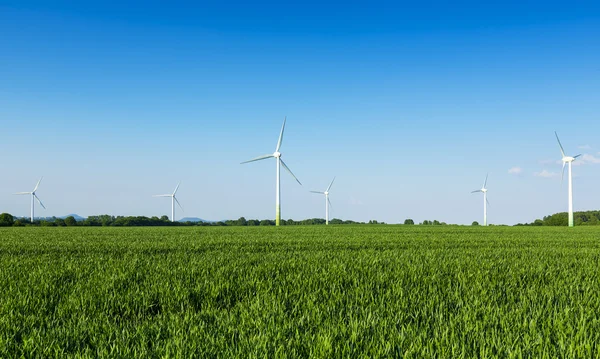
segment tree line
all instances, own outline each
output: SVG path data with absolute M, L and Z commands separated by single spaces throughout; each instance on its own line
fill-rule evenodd
M 97 215 L 88 217 L 83 220 L 77 221 L 73 216 L 69 216 L 63 219 L 55 217 L 43 219 L 35 219 L 33 223 L 27 218 L 17 218 L 7 213 L 2 213 L 0 216 L 0 227 L 12 226 L 16 227 L 23 226 L 58 227 L 89 226 L 87 227 L 102 226 L 127 227 L 138 226 L 274 226 L 276 221 L 268 219 L 259 220 L 255 219 L 248 219 L 241 217 L 236 220 L 230 220 L 214 222 L 171 222 L 167 215 L 160 217 Z M 325 225 L 325 219 L 315 218 L 298 221 L 290 219 L 281 221 L 281 225 Z M 348 220 L 332 219 L 328 223 L 338 225 L 361 224 L 367 223 Z M 367 224 L 384 224 L 386 223 L 373 220 Z
M 550 215 L 543 217 L 543 219 L 537 219 L 531 223 L 520 223 L 515 226 L 568 226 L 568 212 L 561 212 Z M 594 210 L 596 211 L 586 211 L 574 212 L 573 217 L 575 226 L 589 226 L 600 225 L 600 211 Z

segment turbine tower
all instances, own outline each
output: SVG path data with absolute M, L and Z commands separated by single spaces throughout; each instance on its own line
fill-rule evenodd
M 486 174 L 486 177 L 483 185 L 481 189 L 470 192 L 472 193 L 476 193 L 480 192 L 483 193 L 483 202 L 484 212 L 483 210 L 484 216 L 484 220 L 483 225 L 487 227 L 487 204 L 488 206 L 489 202 L 487 199 L 487 193 L 488 189 L 486 187 L 488 178 L 488 174 Z
M 330 200 L 329 199 L 329 192 L 331 188 L 334 181 L 335 181 L 335 176 L 334 179 L 333 179 L 325 192 L 313 191 L 309 191 L 312 193 L 322 194 L 325 195 L 326 218 L 326 225 L 328 225 L 329 221 L 329 207 L 331 204 Z
M 573 199 L 572 176 L 572 162 L 581 155 L 580 154 L 572 157 L 566 155 L 563 148 L 558 136 L 555 131 L 555 135 L 559 145 L 561 151 L 563 168 L 562 167 L 561 185 L 564 178 L 564 172 L 566 164 L 568 164 L 568 227 L 574 227 L 573 214 Z
M 172 194 L 156 195 L 152 196 L 155 197 L 171 197 L 172 201 L 172 206 L 171 221 L 174 222 L 175 209 L 174 205 L 176 201 L 177 203 L 182 210 L 183 212 L 183 209 L 176 197 L 176 193 L 179 187 L 181 182 L 180 181 Z
M 39 198 L 36 194 L 36 192 L 38 188 L 43 177 L 37 182 L 37 183 L 33 191 L 29 192 L 23 192 L 15 193 L 15 195 L 31 195 L 31 223 L 35 222 L 34 221 L 34 208 L 35 204 L 34 199 L 37 200 L 40 205 L 45 209 L 47 209 L 45 207 Z
M 269 154 L 257 157 L 248 161 L 242 162 L 241 164 L 272 158 L 276 158 L 276 226 L 280 226 L 281 216 L 280 193 L 280 167 L 283 166 L 296 181 L 301 185 L 301 183 L 292 172 L 282 159 L 281 160 L 282 155 L 280 152 L 280 150 L 282 143 L 286 121 L 286 117 L 284 120 L 277 145 L 276 150 L 273 154 Z

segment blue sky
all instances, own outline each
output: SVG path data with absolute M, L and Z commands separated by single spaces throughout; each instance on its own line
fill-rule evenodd
M 283 117 L 289 118 L 282 150 L 286 162 L 305 186 L 299 186 L 287 173 L 282 175 L 282 217 L 299 219 L 325 216 L 323 199 L 307 191 L 325 189 L 333 176 L 338 176 L 331 195 L 333 217 L 365 221 L 375 219 L 397 224 L 407 218 L 466 223 L 482 219 L 481 197 L 469 192 L 479 188 L 489 171 L 489 222 L 515 224 L 567 209 L 567 192 L 560 182 L 560 153 L 552 132 L 557 130 L 568 153 L 586 155 L 574 169 L 575 210 L 599 209 L 600 197 L 596 184 L 600 175 L 600 5 L 596 2 L 563 3 L 533 2 L 478 2 L 405 4 L 396 2 L 345 3 L 286 2 L 143 2 L 1 1 L 0 6 L 0 148 L 3 154 L 0 181 L 0 211 L 22 216 L 29 214 L 29 200 L 11 193 L 31 190 L 40 176 L 45 176 L 38 193 L 48 209 L 36 213 L 49 216 L 70 214 L 159 215 L 170 213 L 169 200 L 150 196 L 170 192 L 181 179 L 180 199 L 186 212 L 176 214 L 216 220 L 230 218 L 274 218 L 275 161 L 264 161 L 241 166 L 239 162 L 274 151 Z

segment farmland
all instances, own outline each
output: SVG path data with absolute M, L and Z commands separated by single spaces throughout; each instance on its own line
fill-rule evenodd
M 600 357 L 600 232 L 596 228 L 407 226 L 286 226 L 280 227 L 109 228 L 0 228 L 0 357 L 223 357 L 442 357 Z

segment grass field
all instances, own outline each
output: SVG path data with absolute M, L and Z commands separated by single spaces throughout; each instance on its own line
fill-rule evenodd
M 595 228 L 503 227 L 478 228 L 464 227 L 383 226 L 289 227 L 97 228 L 0 228 L 0 357 L 212 357 L 216 358 L 339 357 L 438 357 L 457 358 L 486 357 L 585 358 L 600 357 L 600 230 Z

